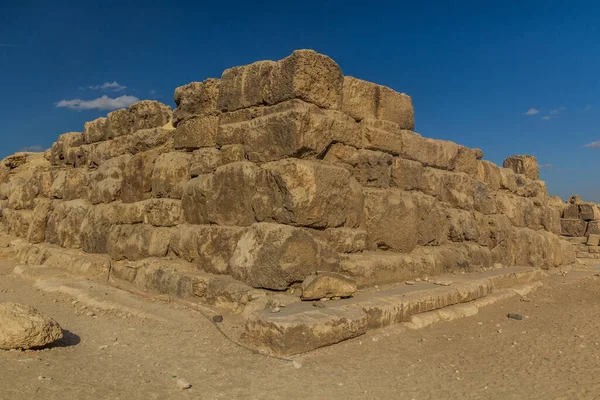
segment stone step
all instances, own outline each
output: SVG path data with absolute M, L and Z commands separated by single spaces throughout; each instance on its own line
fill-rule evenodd
M 499 290 L 515 286 L 539 281 L 545 274 L 541 269 L 526 267 L 510 267 L 493 271 L 438 278 L 435 282 L 450 286 L 441 286 L 432 282 L 419 282 L 412 285 L 398 284 L 376 289 L 370 289 L 359 292 L 354 298 L 325 302 L 304 302 L 292 304 L 275 313 L 270 310 L 259 311 L 251 316 L 246 323 L 245 330 L 241 338 L 243 343 L 264 353 L 284 356 L 302 353 L 359 336 L 370 330 L 404 322 L 410 322 L 413 316 L 454 305 L 472 302 L 490 295 Z
M 587 240 L 587 238 L 586 236 L 578 237 L 573 237 L 563 236 L 562 238 L 573 244 L 586 244 Z

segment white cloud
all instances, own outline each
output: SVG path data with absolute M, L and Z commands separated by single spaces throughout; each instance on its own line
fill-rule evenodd
M 112 82 L 106 82 L 101 85 L 89 86 L 88 87 L 89 89 L 98 90 L 106 90 L 117 91 L 121 91 L 127 88 L 127 86 L 120 85 L 118 82 L 114 81 Z
M 560 107 L 560 108 L 552 110 L 550 112 L 551 115 L 557 115 L 561 112 L 567 109 L 564 107 Z
M 540 110 L 533 108 L 529 109 L 525 114 L 526 115 L 537 115 L 540 111 Z
M 126 107 L 140 100 L 137 97 L 125 95 L 115 98 L 111 98 L 105 95 L 92 100 L 83 100 L 79 99 L 67 100 L 62 100 L 56 103 L 56 107 L 61 108 L 61 107 L 76 110 L 113 110 Z
M 21 152 L 40 152 L 45 151 L 44 147 L 43 147 L 40 145 L 33 145 L 31 146 L 27 146 L 20 149 Z
M 149 93 L 151 95 L 156 95 L 157 94 L 156 90 L 150 90 Z
M 600 140 L 599 140 L 597 141 L 596 141 L 589 143 L 585 145 L 584 146 L 584 147 L 591 148 L 600 149 Z
M 549 120 L 553 117 L 547 116 L 545 116 L 540 119 L 544 120 Z
M 549 164 L 550 163 L 546 164 L 541 164 L 540 163 L 539 168 L 552 168 L 553 166 L 553 164 Z
M 583 110 L 584 111 L 588 111 L 592 109 L 592 106 L 591 105 L 587 105 Z

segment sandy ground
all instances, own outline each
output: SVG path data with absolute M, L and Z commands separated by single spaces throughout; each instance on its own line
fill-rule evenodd
M 69 332 L 58 346 L 39 351 L 0 351 L 0 399 L 366 399 L 600 399 L 600 281 L 598 277 L 576 278 L 575 274 L 549 277 L 542 288 L 524 299 L 514 298 L 482 309 L 478 315 L 413 331 L 395 327 L 379 330 L 356 339 L 294 358 L 298 365 L 255 354 L 230 342 L 201 314 L 176 304 L 143 299 L 165 315 L 169 315 L 178 321 L 144 319 L 111 312 L 106 313 L 75 303 L 68 295 L 39 291 L 28 281 L 11 274 L 12 264 L 2 260 L 0 264 L 0 301 L 16 301 L 31 305 L 55 319 Z M 193 385 L 189 390 L 178 390 L 174 377 L 183 378 Z M 507 312 L 524 314 L 525 318 L 520 321 L 506 318 Z

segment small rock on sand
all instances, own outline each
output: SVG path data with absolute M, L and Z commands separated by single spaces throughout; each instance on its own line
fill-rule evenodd
M 46 317 L 33 307 L 11 302 L 0 303 L 0 349 L 28 349 L 43 346 L 62 338 L 62 330 L 58 323 L 50 318 Z

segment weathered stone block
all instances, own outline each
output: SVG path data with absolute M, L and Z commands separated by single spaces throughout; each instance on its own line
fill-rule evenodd
M 151 197 L 152 187 L 152 178 L 154 167 L 156 160 L 161 153 L 157 150 L 151 150 L 134 155 L 127 164 L 123 172 L 123 176 L 121 192 L 121 200 L 125 203 L 131 203 L 143 200 Z
M 235 162 L 245 161 L 247 160 L 246 153 L 244 146 L 240 144 L 234 144 L 230 145 L 225 145 L 221 147 L 220 152 L 221 150 L 222 162 L 223 164 L 227 164 Z
M 108 123 L 107 118 L 102 117 L 89 122 L 84 123 L 83 142 L 85 144 L 89 144 L 101 141 L 106 140 L 107 136 Z
M 564 209 L 562 217 L 565 219 L 580 219 L 579 206 L 578 204 L 568 204 Z
M 229 273 L 229 261 L 245 228 L 216 226 L 214 225 L 180 225 L 176 229 L 170 243 L 170 251 L 182 259 L 196 264 L 198 268 L 207 272 L 222 274 Z
M 13 235 L 22 238 L 26 238 L 28 234 L 29 229 L 33 216 L 33 212 L 29 210 L 15 210 L 3 207 L 1 210 L 2 211 L 0 216 L 3 225 L 9 235 Z
M 270 84 L 265 97 L 267 104 L 275 104 L 292 99 L 299 99 L 316 105 L 325 109 L 340 110 L 342 103 L 343 82 L 344 78 L 340 67 L 330 58 L 311 50 L 296 50 L 289 56 L 277 62 L 270 72 Z
M 62 199 L 66 200 L 85 199 L 87 200 L 89 196 L 90 186 L 90 179 L 87 170 L 80 168 L 73 169 L 68 169 L 65 174 L 64 183 L 62 190 Z
M 218 127 L 218 116 L 208 116 L 193 118 L 179 124 L 174 133 L 174 143 L 175 149 L 193 150 L 205 147 L 215 147 Z
M 481 160 L 477 162 L 478 171 L 477 172 L 477 179 L 483 182 L 488 186 L 491 191 L 497 191 L 501 186 L 502 177 L 501 172 L 501 168 L 489 161 Z
M 353 228 L 358 226 L 362 220 L 363 198 L 361 187 L 345 168 L 320 161 L 288 159 L 266 164 L 262 167 L 267 173 L 270 185 L 273 190 L 273 217 L 275 221 L 284 224 L 317 228 L 339 227 L 344 226 Z
M 595 233 L 593 228 L 588 228 L 588 222 L 581 220 L 561 219 L 561 235 L 576 237 L 583 236 L 586 234 Z M 594 224 L 593 220 L 590 224 Z
M 317 233 L 339 253 L 354 253 L 361 252 L 367 249 L 367 233 L 364 229 L 342 228 L 329 228 L 322 231 L 314 231 Z
M 134 130 L 134 118 L 133 114 L 126 109 L 119 109 L 108 113 L 107 118 L 106 129 L 106 140 L 114 138 L 131 134 Z
M 192 178 L 198 177 L 199 175 L 212 173 L 220 166 L 223 164 L 222 152 L 215 148 L 202 148 L 195 151 L 192 154 L 190 169 L 190 174 Z
M 239 162 L 218 167 L 214 174 L 201 176 L 189 181 L 186 186 L 182 200 L 186 222 L 194 224 L 201 224 L 212 223 L 220 225 L 248 226 L 257 221 L 264 221 L 272 212 L 272 195 L 268 185 L 266 172 L 250 162 Z
M 587 229 L 585 231 L 585 235 L 588 236 L 594 234 L 600 234 L 600 223 L 599 219 L 594 221 L 590 221 L 587 225 Z M 583 226 L 583 224 L 577 224 L 574 222 L 569 222 L 571 223 L 567 223 L 567 225 L 572 224 L 574 227 L 574 233 L 578 233 L 581 232 L 581 226 Z M 577 235 L 573 234 L 569 236 L 584 236 L 582 235 Z M 570 221 L 568 220 L 561 220 L 561 224 L 562 222 L 563 221 Z
M 395 189 L 365 189 L 365 227 L 367 232 L 368 248 L 373 249 L 391 250 L 401 252 L 410 252 L 415 248 L 418 242 L 418 232 L 419 214 L 413 198 L 408 193 Z
M 512 169 L 515 173 L 519 174 L 523 174 L 530 179 L 535 180 L 539 180 L 539 169 L 536 157 L 529 155 L 515 155 L 505 159 L 503 163 L 503 167 Z
M 28 209 L 32 209 L 34 205 L 34 201 L 38 194 L 38 186 L 34 180 L 25 180 L 19 179 L 11 182 L 8 191 L 8 207 L 17 210 Z
M 580 218 L 586 221 L 596 220 L 600 220 L 600 208 L 598 205 L 590 203 L 584 203 L 578 205 L 579 208 Z
M 247 159 L 254 162 L 263 162 L 274 161 L 290 157 L 304 158 L 315 157 L 324 153 L 330 143 L 335 141 L 360 147 L 362 140 L 359 126 L 348 116 L 339 112 L 320 109 L 314 105 L 298 100 L 292 100 L 284 103 L 269 107 L 264 107 L 253 113 L 243 110 L 221 116 L 217 138 L 217 145 L 222 146 L 233 144 L 243 144 Z
M 454 171 L 459 172 L 463 172 L 475 177 L 478 175 L 478 158 L 480 154 L 481 150 L 479 149 L 473 149 L 462 146 L 459 146 L 458 152 L 456 157 L 451 168 Z
M 472 212 L 450 208 L 447 211 L 447 216 L 449 228 L 448 233 L 448 238 L 453 242 L 458 242 L 471 241 L 478 242 L 480 234 L 476 220 Z
M 56 142 L 52 145 L 51 152 L 50 161 L 52 165 L 64 164 L 67 158 L 68 151 L 73 148 L 80 147 L 83 143 L 83 133 L 79 132 L 68 132 L 59 136 Z
M 183 153 L 173 152 L 160 155 L 156 160 L 152 175 L 152 197 L 165 198 L 181 199 L 186 184 L 191 177 L 190 170 L 190 165 L 192 156 L 188 153 Z
M 170 123 L 172 119 L 172 112 L 171 107 L 154 100 L 143 100 L 130 106 L 128 110 L 133 117 L 133 130 L 135 131 L 143 129 L 149 129 L 162 127 Z
M 403 129 L 414 130 L 414 111 L 411 98 L 405 94 L 396 92 L 389 88 L 351 77 L 345 76 L 343 86 L 343 98 L 342 111 L 346 113 L 358 121 L 368 118 L 371 118 L 390 121 L 396 123 Z
M 600 244 L 600 234 L 590 234 L 587 239 L 586 244 L 588 246 L 599 246 Z
M 45 242 L 46 237 L 47 223 L 53 208 L 52 200 L 46 199 L 38 199 L 32 214 L 32 218 L 29 227 L 27 235 L 27 241 L 34 244 Z
M 382 151 L 396 156 L 402 154 L 403 140 L 403 136 L 408 135 L 414 135 L 419 136 L 418 134 L 401 129 L 399 125 L 392 122 L 372 119 L 364 119 L 359 124 L 362 135 L 362 146 L 354 146 L 357 147 L 363 147 L 367 149 Z
M 391 179 L 391 168 L 393 157 L 386 153 L 362 149 L 359 150 L 353 147 L 337 143 L 328 150 L 324 160 L 337 163 L 342 163 L 356 180 L 363 186 L 370 187 L 389 187 Z
M 81 248 L 81 225 L 87 214 L 92 206 L 84 200 L 71 200 L 73 201 L 58 202 L 54 203 L 53 209 L 48 219 L 45 238 L 47 242 L 66 248 Z
M 313 235 L 309 230 L 282 225 L 265 223 L 255 224 L 242 235 L 231 258 L 230 263 L 231 272 L 234 277 L 256 288 L 262 288 L 278 290 L 286 289 L 291 283 L 303 281 L 306 277 L 318 271 L 336 271 L 339 267 L 339 256 L 330 246 Z
M 308 276 L 302 283 L 301 287 L 303 300 L 319 300 L 324 298 L 345 297 L 351 297 L 357 290 L 357 283 L 352 279 L 339 273 L 331 272 L 317 272 L 317 274 Z
M 421 137 L 420 135 L 405 133 L 402 137 L 402 158 L 421 162 L 423 165 L 446 170 L 452 170 L 455 166 L 456 162 L 461 146 L 457 145 L 456 143 L 444 140 L 439 140 Z
M 224 112 L 237 110 L 259 105 L 266 104 L 271 84 L 270 80 L 272 70 L 278 64 L 273 61 L 260 61 L 247 65 L 230 68 L 224 71 L 220 80 L 217 109 Z
M 121 194 L 124 171 L 133 156 L 127 154 L 109 160 L 101 165 L 95 172 L 91 174 L 91 189 L 89 192 L 89 199 L 92 204 L 105 203 L 109 203 L 121 198 Z
M 121 260 L 125 259 L 132 260 L 137 260 L 149 257 L 166 257 L 171 238 L 174 232 L 173 228 L 159 228 L 143 224 L 137 224 L 135 225 L 115 225 L 110 230 L 107 245 L 107 252 L 113 260 Z
M 417 209 L 418 221 L 416 226 L 417 230 L 417 244 L 424 246 L 439 246 L 446 242 L 449 228 L 446 214 L 446 210 L 442 203 L 432 197 L 416 192 L 407 194 L 412 197 Z
M 173 124 L 176 128 L 182 122 L 188 119 L 198 116 L 215 115 L 219 91 L 220 80 L 211 78 L 201 82 L 193 82 L 175 89 L 174 98 L 177 107 L 173 113 Z

